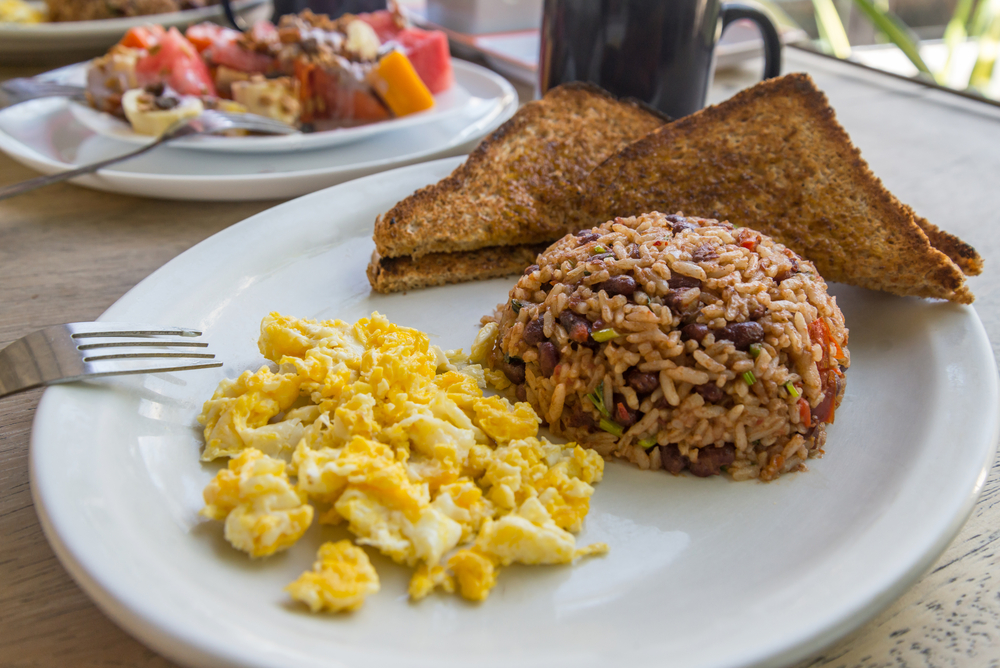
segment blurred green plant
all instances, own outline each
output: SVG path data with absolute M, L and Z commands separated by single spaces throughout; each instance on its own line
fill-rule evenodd
M 965 88 L 983 95 L 987 94 L 1000 51 L 1000 0 L 959 0 L 945 29 L 943 41 L 946 47 L 946 56 L 942 67 L 933 70 L 922 57 L 920 39 L 896 14 L 890 11 L 885 0 L 852 0 L 854 6 L 868 20 L 885 42 L 895 45 L 918 70 L 918 76 L 926 77 L 944 86 L 953 81 L 958 49 L 968 41 L 975 42 L 977 51 L 976 60 Z M 811 0 L 818 36 L 817 45 L 821 50 L 841 58 L 850 57 L 851 46 L 839 12 L 833 0 Z M 771 0 L 757 0 L 772 15 L 780 14 L 782 23 L 795 22 Z

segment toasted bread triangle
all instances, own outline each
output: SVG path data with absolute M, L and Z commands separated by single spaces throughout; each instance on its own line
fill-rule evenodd
M 978 273 L 983 263 L 972 247 L 915 216 L 912 211 L 893 197 L 873 174 L 836 119 L 825 97 L 806 74 L 791 74 L 750 87 L 727 101 L 674 122 L 635 142 L 596 168 L 585 181 L 576 226 L 589 227 L 620 216 L 629 216 L 655 210 L 722 219 L 766 233 L 813 261 L 825 279 L 893 293 L 971 303 L 974 297 L 964 284 L 963 272 L 949 256 L 955 257 L 969 273 Z M 946 252 L 938 251 L 931 243 L 941 243 Z
M 549 242 L 565 234 L 567 212 L 580 195 L 579 186 L 589 172 L 604 159 L 665 122 L 665 118 L 640 105 L 619 100 L 590 84 L 574 83 L 551 89 L 543 99 L 525 104 L 512 118 L 484 140 L 462 165 L 448 177 L 409 196 L 376 220 L 374 238 L 379 255 L 386 258 L 472 250 L 486 247 Z

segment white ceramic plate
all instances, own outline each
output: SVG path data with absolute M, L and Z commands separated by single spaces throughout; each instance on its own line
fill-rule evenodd
M 203 8 L 155 15 L 87 21 L 78 21 L 26 24 L 0 22 L 0 62 L 18 62 L 28 64 L 51 61 L 52 57 L 65 58 L 67 54 L 86 54 L 100 52 L 117 42 L 131 27 L 153 23 L 166 27 L 182 28 L 203 21 L 224 19 L 221 4 Z M 234 0 L 233 10 L 240 15 L 266 4 L 268 0 Z
M 515 90 L 503 77 L 472 63 L 455 61 L 456 81 L 475 101 L 466 108 L 439 121 L 416 128 L 403 128 L 380 133 L 356 143 L 307 151 L 253 154 L 192 151 L 164 146 L 142 156 L 72 181 L 76 184 L 119 193 L 183 200 L 238 200 L 292 197 L 365 175 L 434 158 L 468 153 L 485 136 L 515 113 L 519 101 Z M 63 99 L 46 99 L 26 103 L 0 111 L 0 151 L 46 175 L 128 152 L 136 147 L 98 135 L 78 122 Z
M 996 365 L 974 309 L 834 286 L 851 332 L 847 394 L 829 433 L 826 458 L 810 462 L 810 470 L 768 484 L 672 476 L 612 462 L 598 487 L 579 542 L 607 541 L 611 553 L 567 567 L 507 567 L 486 603 L 477 606 L 443 594 L 412 605 L 405 597 L 408 571 L 374 555 L 383 590 L 350 616 L 312 616 L 289 604 L 281 588 L 310 566 L 320 541 L 344 536 L 341 529 L 314 526 L 287 554 L 253 562 L 224 543 L 220 524 L 199 521 L 202 489 L 218 467 L 199 463 L 200 432 L 194 418 L 219 381 L 263 363 L 256 346 L 260 319 L 271 310 L 303 317 L 355 319 L 379 310 L 395 322 L 420 328 L 445 348 L 470 346 L 480 317 L 505 298 L 512 280 L 478 282 L 386 296 L 371 294 L 365 275 L 374 217 L 411 192 L 448 174 L 459 162 L 445 159 L 354 181 L 281 205 L 223 231 L 176 258 L 125 295 L 102 319 L 198 326 L 226 362 L 224 368 L 52 387 L 41 400 L 34 423 L 30 459 L 33 495 L 45 532 L 65 566 L 94 600 L 122 627 L 170 659 L 195 666 L 532 667 L 774 666 L 802 658 L 859 625 L 903 592 L 939 555 L 966 519 L 986 478 L 998 434 Z
M 435 105 L 432 109 L 402 117 L 350 128 L 343 128 L 313 133 L 266 137 L 196 137 L 179 139 L 172 143 L 173 148 L 218 152 L 256 153 L 273 152 L 289 152 L 339 146 L 392 131 L 403 130 L 419 131 L 425 126 L 444 122 L 464 115 L 477 114 L 484 115 L 502 107 L 505 101 L 503 95 L 486 98 L 476 96 L 457 81 L 450 89 L 435 96 Z M 154 142 L 154 137 L 135 133 L 127 122 L 112 115 L 98 111 L 82 102 L 70 102 L 70 109 L 76 120 L 89 129 L 102 136 L 138 146 L 143 146 Z M 77 68 L 64 70 L 73 83 L 84 83 L 87 64 L 82 62 Z M 470 69 L 466 61 L 453 60 L 453 67 L 456 71 L 456 79 L 462 79 L 457 70 L 465 72 Z

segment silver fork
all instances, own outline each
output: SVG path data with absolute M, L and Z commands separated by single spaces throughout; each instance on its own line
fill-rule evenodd
M 181 120 L 173 124 L 154 142 L 132 152 L 70 170 L 32 179 L 16 184 L 0 188 L 0 200 L 4 199 L 45 186 L 94 172 L 106 166 L 132 158 L 150 151 L 163 144 L 179 137 L 213 134 L 217 134 L 229 130 L 244 130 L 266 134 L 292 134 L 299 131 L 295 128 L 282 122 L 269 118 L 252 114 L 225 112 L 214 110 L 208 110 L 195 117 Z
M 0 397 L 47 384 L 63 383 L 94 377 L 161 372 L 169 372 L 220 367 L 223 363 L 197 360 L 213 360 L 216 356 L 207 350 L 208 343 L 189 340 L 200 336 L 201 332 L 191 329 L 171 327 L 154 327 L 124 323 L 86 322 L 59 325 L 41 329 L 11 343 L 0 351 Z M 156 338 L 161 336 L 181 337 L 168 339 Z M 195 360 L 186 363 L 179 360 Z
M 50 97 L 65 97 L 79 99 L 84 97 L 85 90 L 83 86 L 62 83 L 55 81 L 30 77 L 32 78 L 15 78 L 0 82 L 0 109 L 31 100 Z

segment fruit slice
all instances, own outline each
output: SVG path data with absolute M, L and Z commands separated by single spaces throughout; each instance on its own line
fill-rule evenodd
M 403 116 L 431 108 L 434 104 L 434 98 L 415 70 L 407 57 L 401 51 L 392 51 L 381 59 L 369 77 L 369 81 L 375 91 L 386 104 L 395 116 Z
M 172 28 L 151 47 L 146 55 L 138 59 L 136 66 L 136 74 L 140 85 L 164 83 L 181 95 L 217 95 L 216 90 L 207 66 L 194 46 L 175 28 Z
M 450 88 L 454 82 L 447 37 L 442 31 L 426 31 L 415 28 L 408 28 L 399 32 L 395 39 L 401 46 L 421 79 L 432 94 L 437 94 Z

